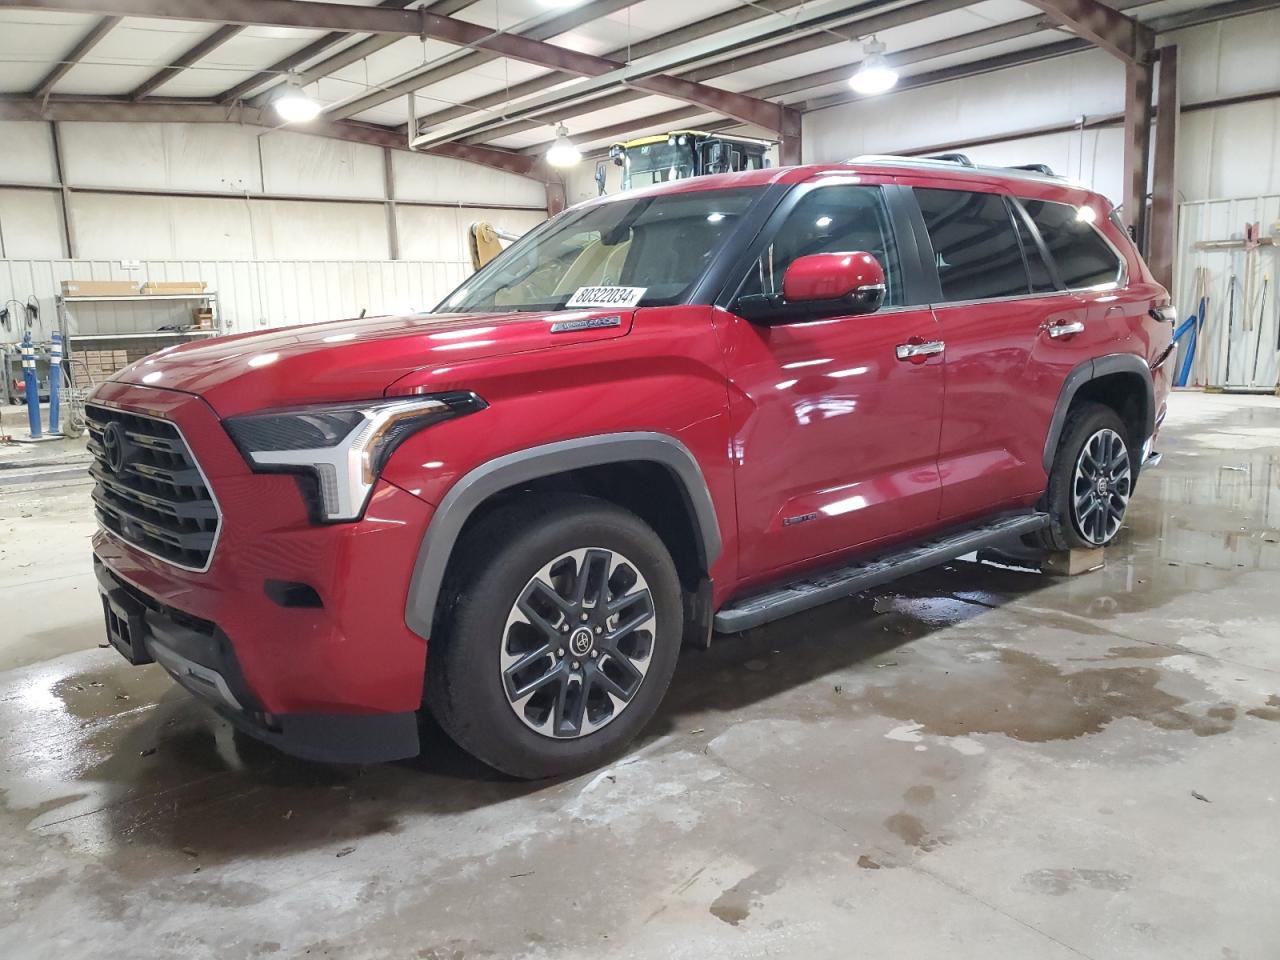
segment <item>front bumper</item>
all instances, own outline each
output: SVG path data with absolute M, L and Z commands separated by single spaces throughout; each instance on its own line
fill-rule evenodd
M 404 624 L 405 600 L 414 563 L 433 510 L 427 503 L 391 484 L 378 482 L 362 521 L 338 524 L 313 524 L 293 476 L 251 473 L 212 410 L 198 396 L 110 382 L 93 399 L 174 421 L 186 438 L 222 508 L 223 525 L 207 571 L 187 570 L 145 553 L 100 529 L 92 541 L 110 631 L 112 615 L 130 636 L 112 640 L 132 662 L 157 661 L 185 687 L 213 705 L 238 727 L 291 753 L 314 759 L 373 762 L 417 754 L 416 713 L 422 701 L 427 642 Z
M 293 756 L 327 762 L 379 762 L 415 756 L 419 751 L 416 711 L 376 714 L 275 714 L 266 710 L 246 682 L 230 640 L 217 626 L 168 608 L 117 578 L 101 561 L 95 558 L 94 566 L 102 601 L 107 635 L 114 647 L 134 665 L 157 662 L 184 688 L 206 702 L 237 728 Z

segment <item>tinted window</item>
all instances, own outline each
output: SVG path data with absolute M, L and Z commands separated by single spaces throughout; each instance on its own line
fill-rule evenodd
M 773 240 L 753 267 L 743 289 L 743 294 L 776 293 L 781 291 L 786 268 L 799 257 L 818 253 L 867 252 L 876 257 L 885 271 L 887 290 L 885 305 L 902 304 L 903 298 L 898 254 L 881 188 L 872 186 L 835 185 L 813 189 L 801 198 L 778 230 Z
M 1040 249 L 1022 215 L 1015 214 L 1014 219 L 1025 256 L 1033 293 L 1049 292 L 1057 289 Z
M 438 311 L 559 310 L 579 288 L 593 286 L 620 286 L 645 288 L 639 304 L 643 306 L 677 303 L 701 277 L 717 251 L 761 193 L 756 189 L 727 189 L 659 195 L 636 199 L 621 198 L 574 209 L 516 242 L 438 306 Z
M 1120 276 L 1121 262 L 1111 247 L 1099 234 L 1089 221 L 1080 219 L 1077 208 L 1069 204 L 1032 200 L 1019 200 L 1035 223 L 1065 285 L 1069 288 L 1083 288 L 1117 281 Z
M 914 192 L 921 208 L 933 247 L 944 301 L 962 301 L 995 298 L 1029 293 L 1028 278 L 1018 237 L 1003 198 L 995 194 L 916 188 Z

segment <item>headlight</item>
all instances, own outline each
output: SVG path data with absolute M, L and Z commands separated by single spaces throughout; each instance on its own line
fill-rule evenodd
M 405 398 L 311 407 L 242 416 L 225 420 L 225 427 L 253 469 L 258 472 L 292 472 L 315 480 L 308 497 L 317 519 L 333 522 L 359 519 L 373 486 L 389 457 L 404 439 L 426 426 L 487 407 L 484 401 L 471 392 L 453 392 Z

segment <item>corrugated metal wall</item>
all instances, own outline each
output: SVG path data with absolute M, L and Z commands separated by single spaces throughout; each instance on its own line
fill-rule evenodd
M 1197 242 L 1243 238 L 1246 223 L 1260 222 L 1262 234 L 1280 238 L 1280 196 L 1272 195 L 1253 198 L 1186 203 L 1180 207 L 1179 252 L 1175 282 L 1175 303 L 1183 320 L 1198 309 L 1195 274 L 1197 266 L 1208 270 L 1205 348 L 1209 385 L 1238 389 L 1273 390 L 1277 384 L 1280 349 L 1280 309 L 1276 286 L 1280 276 L 1280 246 L 1261 246 L 1248 256 L 1244 250 L 1196 250 Z M 1232 276 L 1235 280 L 1232 304 L 1227 303 Z M 1180 350 L 1180 360 L 1187 346 L 1184 342 Z
M 53 259 L 49 260 L 0 260 L 0 302 L 13 299 L 23 303 L 35 295 L 40 307 L 40 328 L 35 339 L 46 341 L 56 322 L 55 296 L 60 293 L 62 280 L 126 280 L 131 282 L 201 280 L 218 295 L 222 332 L 247 332 L 258 329 L 358 316 L 363 309 L 371 315 L 429 309 L 471 273 L 470 263 L 458 261 L 234 261 L 228 260 L 142 261 L 138 269 L 125 269 L 119 261 Z M 191 322 L 191 304 L 163 301 L 154 303 L 75 304 L 71 309 L 75 333 L 141 332 L 169 324 Z M 6 330 L 0 327 L 0 342 L 15 342 L 21 338 L 21 322 Z

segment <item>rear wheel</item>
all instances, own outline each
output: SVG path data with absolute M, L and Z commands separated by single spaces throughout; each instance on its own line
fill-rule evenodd
M 1039 534 L 1039 545 L 1053 550 L 1090 549 L 1105 546 L 1114 540 L 1122 527 L 1133 488 L 1134 462 L 1125 437 L 1125 426 L 1114 410 L 1101 404 L 1089 402 L 1072 409 L 1065 424 L 1050 474 L 1046 502 L 1051 525 Z
M 428 659 L 428 705 L 444 729 L 465 749 L 501 771 L 526 779 L 568 774 L 595 767 L 620 751 L 653 715 L 669 683 L 676 662 L 682 630 L 681 591 L 673 563 L 658 535 L 631 513 L 592 497 L 540 497 L 498 511 L 470 533 L 449 588 L 457 598 L 432 641 Z

